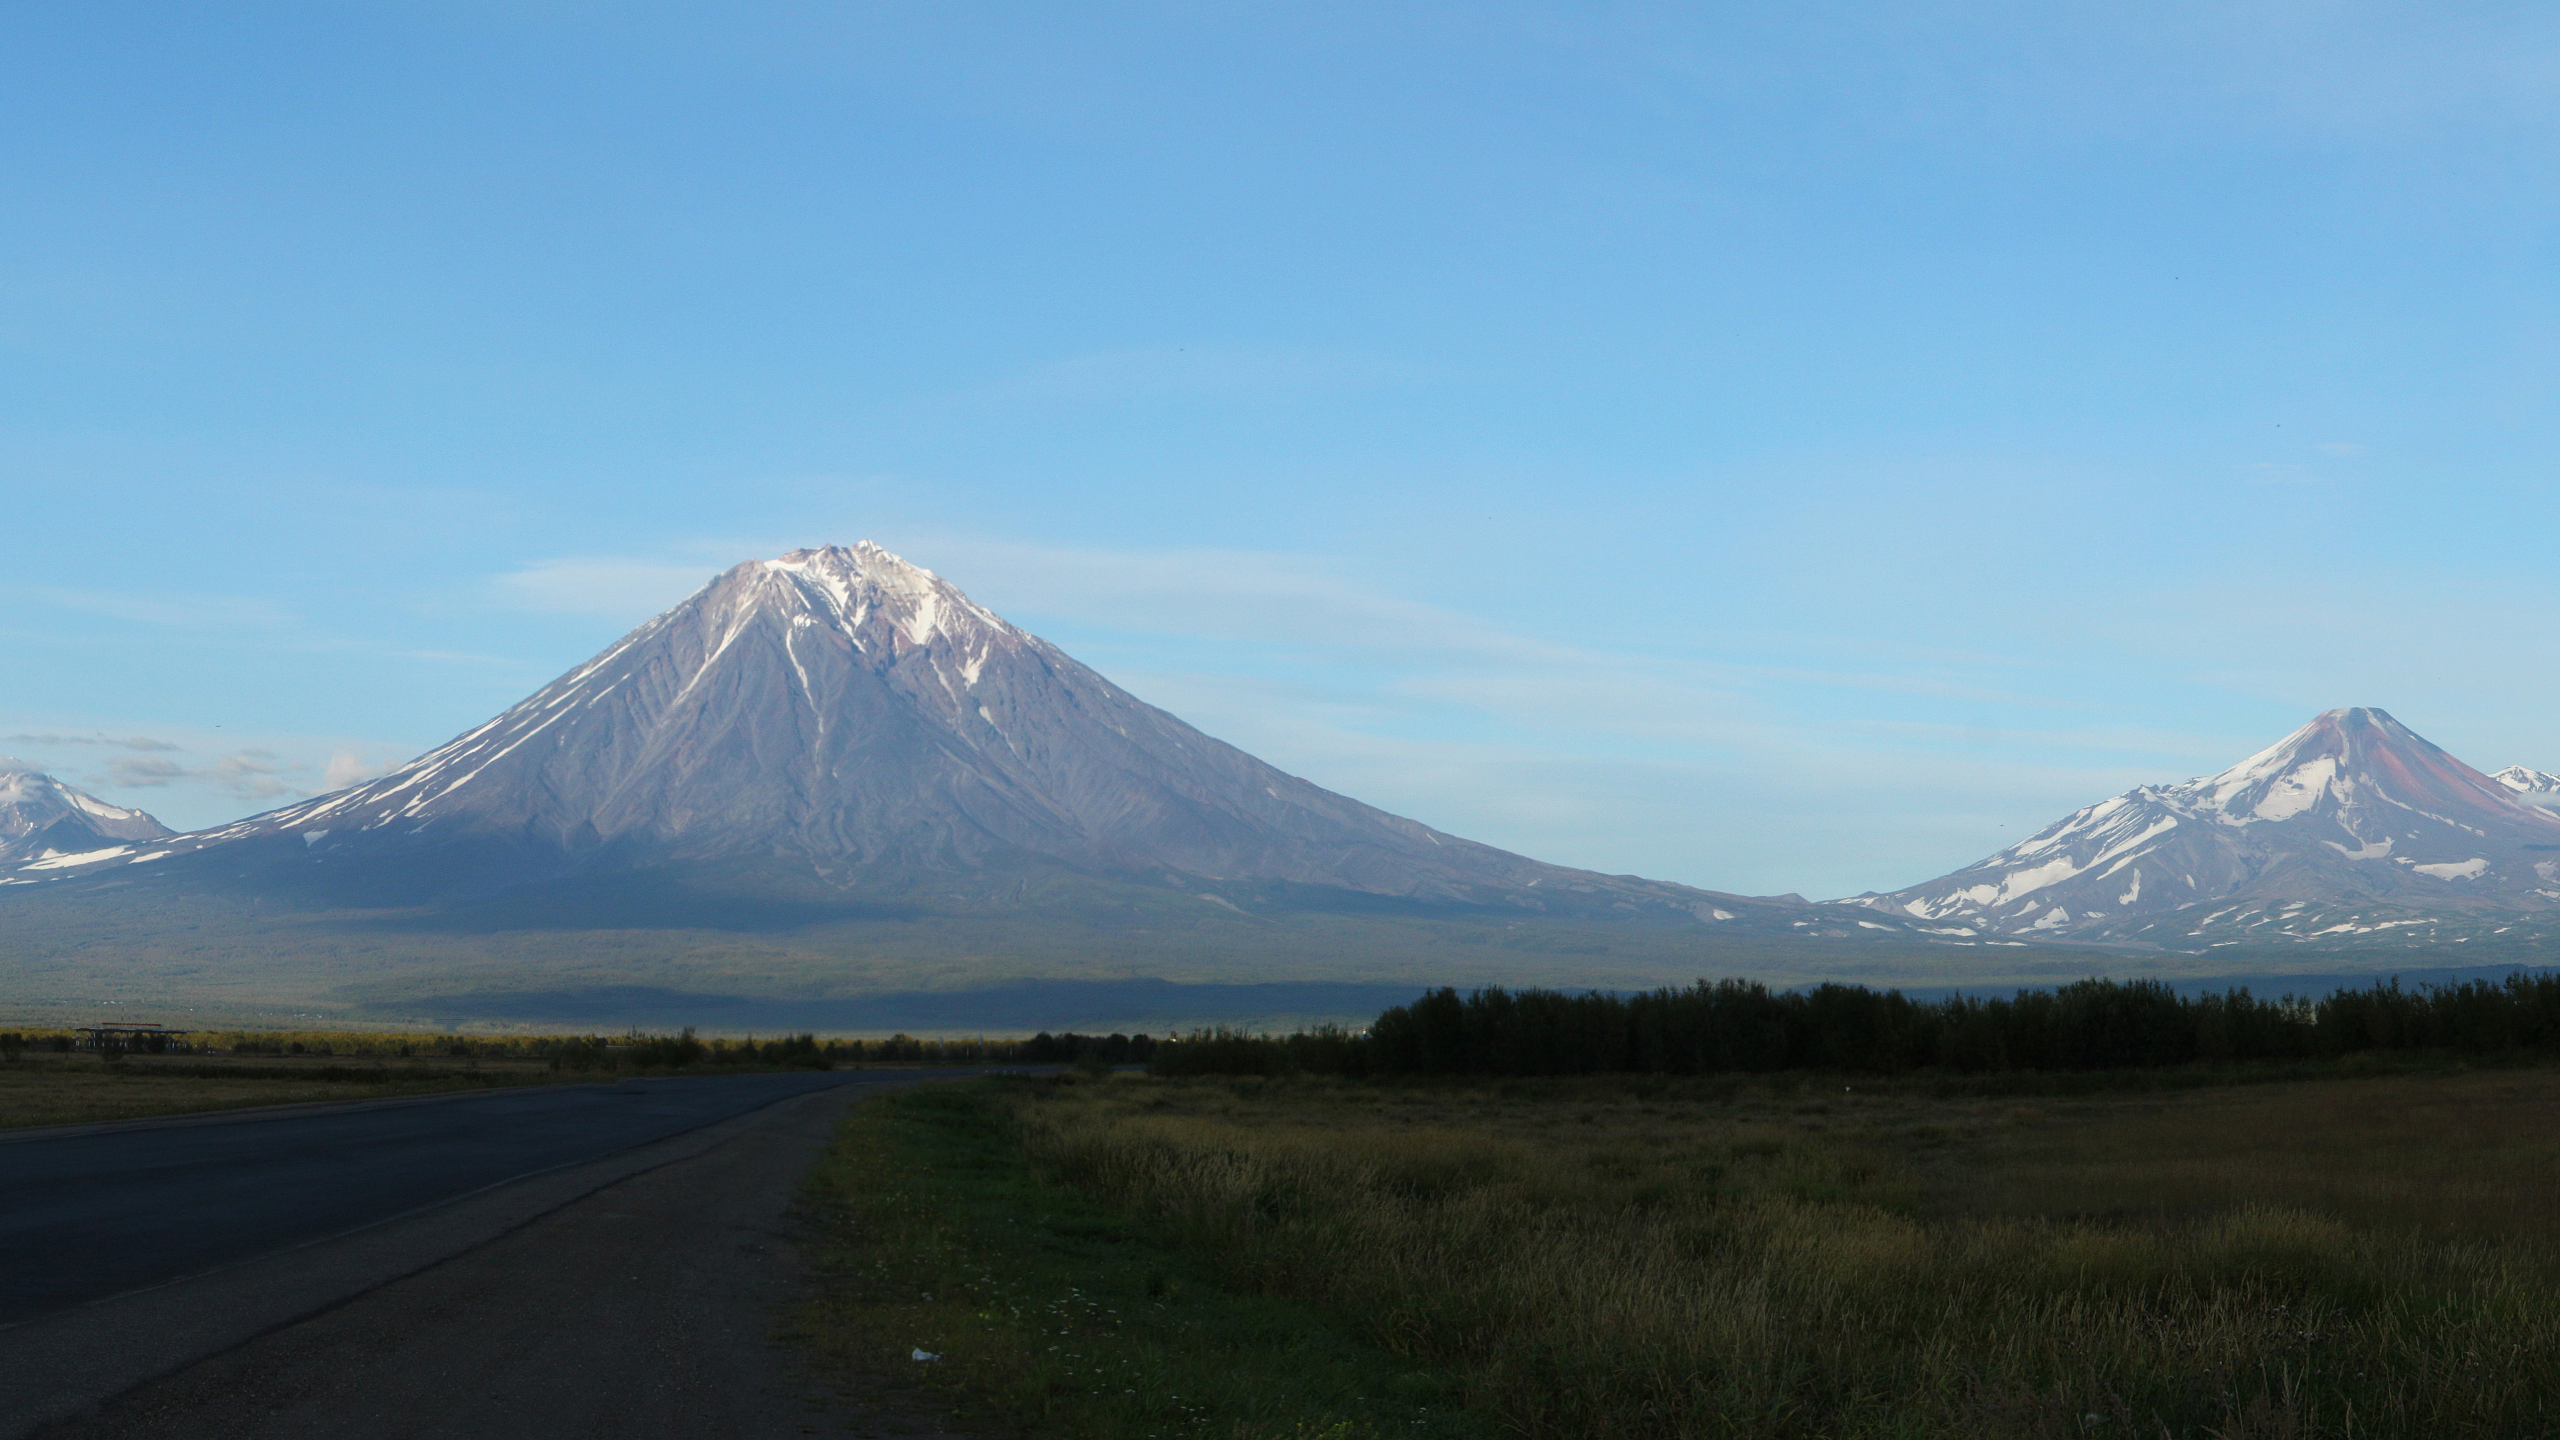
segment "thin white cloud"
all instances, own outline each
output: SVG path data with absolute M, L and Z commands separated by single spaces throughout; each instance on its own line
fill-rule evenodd
M 342 748 L 333 753 L 323 770 L 322 787 L 323 791 L 335 791 L 372 779 L 397 767 L 399 760 L 368 757 L 353 749 Z
M 49 606 L 123 620 L 182 629 L 275 629 L 297 623 L 291 612 L 269 601 L 250 597 L 207 594 L 172 595 L 33 586 L 8 587 L 14 593 Z
M 104 773 L 104 784 L 116 789 L 157 789 L 190 782 L 235 799 L 249 801 L 294 798 L 310 793 L 300 780 L 312 773 L 309 764 L 286 760 L 263 748 L 245 748 L 218 757 L 208 764 L 190 767 L 163 756 L 115 756 L 109 760 Z
M 916 546 L 993 607 L 1040 627 L 1093 630 L 1070 647 L 1140 695 L 1219 737 L 1328 787 L 1494 844 L 1557 861 L 1731 888 L 1834 894 L 1913 883 L 1979 858 L 2051 818 L 2134 785 L 2225 765 L 2265 739 L 2221 753 L 2218 739 L 2047 724 L 2028 731 L 1808 716 L 1807 688 L 1865 693 L 1883 711 L 1953 701 L 2064 716 L 2094 712 L 2034 690 L 2036 668 L 2014 657 L 1954 650 L 1871 656 L 1876 666 L 1783 667 L 1621 652 L 1521 633 L 1491 619 L 1399 596 L 1305 556 L 1219 550 L 1127 552 L 940 536 Z M 1186 642 L 1211 642 L 1195 668 L 1180 665 Z
M 996 606 L 1143 633 L 1211 639 L 1283 642 L 1412 658 L 1463 655 L 1542 663 L 1581 661 L 1592 652 L 1531 637 L 1465 613 L 1397 596 L 1305 556 L 1208 548 L 1131 552 L 998 541 L 936 539 L 931 549 L 950 575 L 977 598 Z
M 1913 883 L 1976 859 L 2077 807 L 2142 783 L 2180 780 L 2224 767 L 2323 707 L 2425 692 L 2356 678 L 2389 666 L 2426 668 L 2437 687 L 2499 669 L 2514 713 L 2560 713 L 2559 679 L 2516 661 L 2517 614 L 2560 614 L 2556 597 L 2474 596 L 2431 608 L 2408 596 L 2350 596 L 2271 581 L 2252 591 L 2196 587 L 2126 595 L 2119 604 L 2069 616 L 2064 636 L 1976 627 L 1931 650 L 1816 635 L 1757 638 L 1734 654 L 1830 654 L 1840 663 L 1812 666 L 1612 650 L 1606 614 L 1568 633 L 1527 634 L 1502 617 L 1417 600 L 1314 556 L 1227 549 L 1123 550 L 932 534 L 877 537 L 1203 730 L 1328 787 L 1498 845 L 1555 860 L 1728 888 L 1834 894 Z M 2113 671 L 2151 666 L 2189 695 L 2246 695 L 2267 733 L 2234 733 L 2228 704 L 2193 732 L 2076 698 L 2082 676 L 2060 674 L 2045 646 Z M 578 597 L 616 595 L 633 622 L 689 590 L 706 571 L 640 559 L 591 558 L 519 570 L 516 582 L 564 607 Z M 2435 737 L 2477 763 L 2552 762 L 2560 745 L 2475 744 L 2448 732 Z M 1562 613 L 1548 602 L 1530 611 L 1543 624 Z M 794 540 L 852 541 L 852 531 Z
M 161 757 L 135 757 L 120 756 L 110 759 L 105 769 L 106 783 L 117 788 L 160 788 L 192 778 L 195 772 L 173 760 Z
M 298 779 L 310 775 L 310 765 L 282 761 L 269 750 L 244 750 L 221 757 L 201 775 L 217 789 L 242 799 L 252 801 L 299 797 L 311 793 Z
M 214 728 L 138 733 L 135 727 L 111 723 L 94 728 L 68 718 L 15 715 L 0 718 L 14 732 L 1 745 L 25 747 L 30 763 L 117 803 L 144 807 L 168 825 L 184 830 L 218 824 L 365 778 L 395 766 L 415 752 L 411 748 L 358 737 L 277 732 L 241 734 Z
M 566 557 L 536 561 L 491 579 L 489 586 L 502 603 L 523 610 L 637 620 L 669 608 L 706 582 L 718 568 L 618 557 Z
M 524 662 L 519 659 L 468 652 L 437 650 L 407 650 L 396 652 L 399 658 L 420 660 L 438 663 L 491 666 L 520 669 Z
M 140 752 L 161 752 L 176 751 L 183 748 L 169 742 L 145 736 L 112 737 L 104 735 L 72 735 L 48 733 L 21 733 L 0 738 L 0 744 L 18 744 L 52 746 L 99 746 L 120 748 Z

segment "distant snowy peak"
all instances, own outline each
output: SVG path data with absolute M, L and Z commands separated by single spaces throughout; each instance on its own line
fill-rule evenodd
M 2434 746 L 2379 709 L 2358 707 L 2327 711 L 2279 743 L 2217 775 L 2178 786 L 2166 793 L 2196 810 L 2235 826 L 2354 811 L 2375 803 L 2411 807 L 2433 819 L 2459 824 L 2455 817 L 2510 817 L 2515 804 L 2513 791 Z
M 158 839 L 174 833 L 144 811 L 115 806 L 59 781 L 35 766 L 0 756 L 0 865 L 39 864 L 118 848 L 126 842 Z
M 2546 809 L 2560 809 L 2560 775 L 2519 766 L 2511 766 L 2496 772 L 2490 777 L 2505 787 L 2520 801 Z
M 2190 940 L 2231 915 L 2257 921 L 2286 913 L 2254 902 L 2292 901 L 2291 926 L 2273 934 L 2305 933 L 2327 905 L 2373 903 L 2444 907 L 2560 908 L 2560 812 L 2523 802 L 2530 784 L 2484 775 L 2415 734 L 2383 711 L 2359 707 L 2327 711 L 2279 743 L 2218 774 L 2170 786 L 2145 786 L 2080 810 L 2016 845 L 1945 877 L 1902 891 L 1845 902 L 1984 933 L 2060 938 Z

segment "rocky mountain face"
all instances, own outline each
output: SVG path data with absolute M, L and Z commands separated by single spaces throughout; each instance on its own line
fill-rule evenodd
M 1846 921 L 1793 900 L 1759 901 L 1548 865 L 1387 813 L 1278 770 L 1139 700 L 1053 646 L 979 606 L 946 580 L 866 542 L 743 563 L 501 715 L 389 774 L 358 786 L 86 867 L 86 874 L 174 855 L 154 871 L 361 878 L 400 902 L 482 894 L 568 876 L 634 871 L 761 878 L 817 891 L 955 886 L 937 878 L 1052 868 L 1188 890 L 1233 910 L 1272 894 L 1368 896 L 1428 904 L 1853 934 L 1909 931 L 1899 920 Z
M 1942 935 L 2144 942 L 2177 949 L 2248 942 L 2455 939 L 2456 932 L 2494 934 L 2503 920 L 2541 926 L 2560 915 L 2560 778 L 2519 767 L 2485 776 L 2376 709 L 2348 708 L 2325 712 L 2282 741 L 2220 774 L 2169 786 L 2144 786 L 2080 810 L 2017 845 L 1946 876 L 1901 891 L 1834 902 L 1913 920 Z
M 2495 772 L 2489 777 L 2504 786 L 2523 803 L 2546 809 L 2560 809 L 2560 776 L 2518 765 Z
M 39 874 L 48 868 L 64 868 L 64 862 L 106 851 L 122 853 L 125 842 L 154 840 L 173 833 L 144 811 L 110 805 L 21 761 L 0 756 L 0 869 L 22 869 Z

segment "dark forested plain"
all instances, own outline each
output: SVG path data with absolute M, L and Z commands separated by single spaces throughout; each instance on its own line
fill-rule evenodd
M 2405 986 L 2396 977 L 2313 997 L 2256 997 L 2245 987 L 2185 994 L 2163 981 L 2092 978 L 2053 989 L 1916 999 L 1895 991 L 1832 983 L 1791 992 L 1736 978 L 1635 994 L 1484 987 L 1464 995 L 1448 986 L 1383 1012 L 1366 1030 L 1322 1029 L 1281 1037 L 1212 1031 L 1164 1047 L 1154 1062 L 1159 1073 L 1505 1076 L 1628 1074 L 1701 1075 L 1816 1069 L 1867 1075 L 2071 1072 L 2332 1059 L 2359 1052 L 2425 1052 L 2472 1056 L 2560 1054 L 2560 972 L 2516 972 L 2501 977 Z

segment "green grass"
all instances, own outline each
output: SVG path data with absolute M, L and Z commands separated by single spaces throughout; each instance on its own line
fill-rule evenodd
M 1206 1265 L 1107 1204 L 1034 1175 L 1015 1113 L 1032 1095 L 1094 1082 L 1014 1080 L 930 1087 L 869 1100 L 853 1114 L 809 1190 L 827 1233 L 824 1261 L 834 1284 L 802 1318 L 802 1334 L 837 1369 L 920 1381 L 957 1403 L 1078 1440 L 1214 1435 L 1239 1440 L 1419 1440 L 1486 1433 L 1458 1408 L 1448 1375 L 1361 1343 L 1314 1308 L 1286 1298 L 1235 1291 Z
M 1009 1415 L 1071 1434 L 1278 1434 L 1343 1422 L 1397 1434 L 1407 1385 L 1493 1432 L 1521 1436 L 2237 1440 L 2330 1436 L 2521 1437 L 2560 1431 L 2560 1071 L 2511 1069 L 2297 1080 L 2163 1092 L 2020 1097 L 1871 1091 L 1832 1082 L 1169 1080 L 1135 1077 L 923 1093 L 859 1118 L 825 1183 L 848 1206 L 850 1293 L 833 1331 L 875 1371 L 912 1346 L 950 1346 L 948 1383 Z M 1274 1374 L 1303 1389 L 1258 1390 Z

